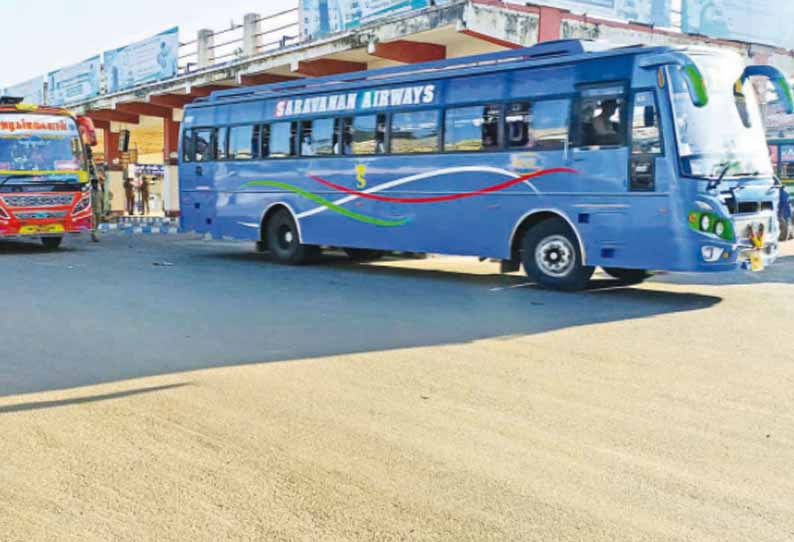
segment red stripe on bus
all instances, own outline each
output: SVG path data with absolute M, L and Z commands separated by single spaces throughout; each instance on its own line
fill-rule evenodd
M 417 198 L 403 198 L 384 196 L 376 194 L 357 191 L 331 182 L 325 179 L 315 176 L 309 176 L 314 180 L 330 188 L 355 196 L 365 199 L 384 202 L 412 204 L 445 202 L 469 198 L 483 195 L 500 191 L 522 183 L 534 178 L 557 173 L 569 173 L 574 174 L 579 173 L 575 170 L 570 168 L 552 168 L 521 176 L 499 184 L 475 191 L 457 194 L 431 197 Z

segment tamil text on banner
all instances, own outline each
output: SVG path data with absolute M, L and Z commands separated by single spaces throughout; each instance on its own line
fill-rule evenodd
M 44 95 L 44 77 L 38 77 L 23 83 L 9 87 L 3 90 L 2 94 L 5 96 L 18 97 L 22 98 L 25 103 L 40 105 L 45 104 Z
M 177 27 L 153 37 L 112 51 L 104 52 L 104 60 L 107 92 L 112 93 L 131 88 L 146 83 L 174 77 L 178 74 L 178 64 L 179 32 Z
M 536 4 L 541 4 L 569 10 L 578 13 L 585 13 L 592 16 L 636 22 L 663 27 L 671 27 L 672 0 L 532 0 Z M 508 0 L 509 3 L 526 4 L 524 1 Z
M 61 106 L 95 97 L 100 94 L 101 67 L 101 59 L 98 55 L 85 61 L 50 73 L 48 77 L 47 98 L 47 104 Z
M 305 37 L 314 38 L 354 28 L 371 21 L 416 9 L 426 8 L 431 4 L 430 0 L 301 0 L 301 16 L 302 32 Z M 435 3 L 446 3 L 447 0 Z
M 715 37 L 776 46 L 794 50 L 794 2 L 790 0 L 754 0 L 750 3 L 746 0 L 682 0 L 682 28 L 683 32 L 700 34 Z

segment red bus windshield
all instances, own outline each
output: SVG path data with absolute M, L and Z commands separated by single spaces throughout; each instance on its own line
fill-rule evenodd
M 73 119 L 60 116 L 24 114 L 0 115 L 0 170 L 5 174 L 25 173 L 58 174 L 74 173 L 83 169 L 83 153 L 77 126 Z

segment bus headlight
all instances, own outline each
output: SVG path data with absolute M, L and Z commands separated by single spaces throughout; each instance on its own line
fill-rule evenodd
M 722 221 L 718 221 L 715 226 L 715 227 L 714 231 L 716 235 L 722 238 L 725 234 L 726 230 L 725 223 Z
M 712 223 L 710 215 L 705 213 L 701 216 L 700 223 L 700 227 L 701 231 L 706 232 L 710 232 Z
M 91 199 L 90 195 L 83 197 L 75 206 L 72 212 L 75 215 L 83 212 L 90 207 L 91 203 Z
M 701 249 L 703 260 L 708 263 L 713 263 L 718 261 L 722 258 L 724 251 L 722 248 L 711 246 L 705 246 Z

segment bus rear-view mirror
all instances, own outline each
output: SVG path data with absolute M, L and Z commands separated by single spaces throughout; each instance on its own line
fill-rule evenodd
M 753 65 L 746 68 L 741 79 L 743 85 L 749 78 L 755 76 L 767 78 L 772 83 L 781 102 L 784 106 L 787 114 L 794 114 L 794 95 L 785 76 L 780 70 L 775 67 L 767 65 Z
M 681 76 L 684 80 L 693 105 L 697 107 L 703 107 L 707 105 L 709 101 L 709 97 L 706 82 L 702 72 L 697 66 L 689 57 L 682 53 L 676 52 L 664 53 L 643 58 L 640 62 L 641 67 L 657 69 L 664 66 L 671 66 L 675 69 L 679 70 Z

